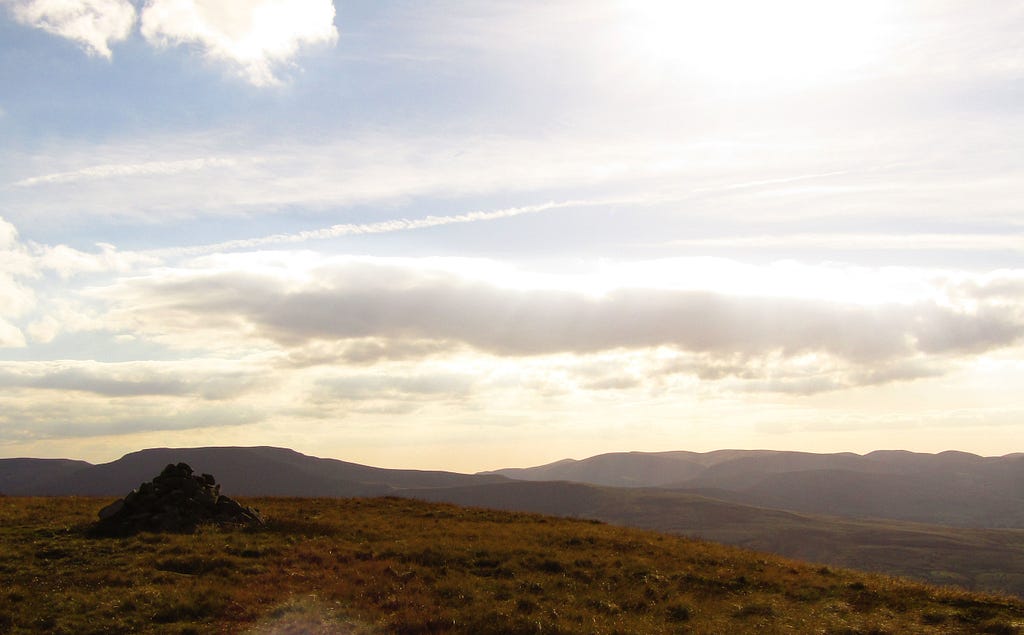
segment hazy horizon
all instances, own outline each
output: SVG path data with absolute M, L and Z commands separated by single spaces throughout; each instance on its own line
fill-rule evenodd
M 388 1 L 183 0 L 1 0 L 0 7 L 0 227 L 0 457 L 60 457 L 105 462 L 149 446 L 269 445 L 376 466 L 476 472 L 614 452 L 755 448 L 820 452 L 961 450 L 991 457 L 1024 451 L 1024 264 L 1024 81 L 1024 5 L 1002 0 L 979 5 L 950 1 L 781 2 L 445 1 L 420 5 Z
M 482 468 L 472 471 L 445 470 L 444 468 L 414 468 L 404 465 L 366 465 L 369 467 L 396 470 L 416 469 L 450 471 L 470 475 L 492 472 L 498 472 L 508 469 L 527 469 L 547 466 L 569 461 L 581 462 L 595 457 L 611 454 L 640 454 L 644 455 L 687 450 L 657 450 L 653 451 L 631 450 L 616 450 L 595 455 L 577 456 L 567 456 L 544 463 L 515 465 L 501 465 Z M 83 460 L 93 465 L 101 465 L 115 462 L 130 454 L 152 450 L 178 449 L 183 450 L 212 449 L 222 450 L 241 449 L 252 447 L 274 447 L 285 450 L 293 449 L 281 446 L 177 446 L 169 448 L 165 447 L 139 448 L 129 451 L 110 459 L 98 460 L 90 460 L 75 456 L 41 457 L 18 456 L 14 457 L 0 457 L 0 459 L 56 459 Z M 791 450 L 768 450 L 764 448 L 718 448 L 720 449 L 696 453 L 707 454 L 718 452 L 787 452 Z M 840 451 L 820 454 L 852 454 L 864 456 L 877 452 L 903 452 L 904 450 L 896 448 L 881 448 L 867 452 L 857 453 Z M 318 455 L 303 452 L 301 453 L 314 459 L 328 459 L 359 464 L 343 456 Z M 1010 452 L 1000 455 L 977 455 L 985 459 L 997 459 L 1024 454 L 1020 452 Z M 913 453 L 937 455 L 949 452 L 959 453 L 964 451 L 953 449 L 930 453 Z

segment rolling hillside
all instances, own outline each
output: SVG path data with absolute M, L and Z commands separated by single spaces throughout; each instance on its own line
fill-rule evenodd
M 907 576 L 938 584 L 953 584 L 971 589 L 1013 593 L 1024 598 L 1024 530 L 971 529 L 876 519 L 856 519 L 815 515 L 736 504 L 672 490 L 612 488 L 565 482 L 517 482 L 405 492 L 401 495 L 466 505 L 596 519 L 612 523 L 707 539 L 808 561 Z
M 77 495 L 104 496 L 121 495 L 159 472 L 168 463 L 187 462 L 198 472 L 212 472 L 226 491 L 243 496 L 367 496 L 384 495 L 401 488 L 416 487 L 440 487 L 504 481 L 501 476 L 476 476 L 437 471 L 397 470 L 378 468 L 332 459 L 312 457 L 289 449 L 270 447 L 209 447 L 205 448 L 158 448 L 133 452 L 113 462 L 96 465 L 78 461 L 56 470 L 48 461 L 0 458 L 0 475 L 9 473 L 9 487 L 0 487 L 0 493 L 11 495 Z
M 473 635 L 547 633 L 609 635 L 616 633 L 730 633 L 927 634 L 1020 633 L 1024 625 L 1024 601 L 932 587 L 902 579 L 809 564 L 702 541 L 581 520 L 468 508 L 391 497 L 367 499 L 246 499 L 270 520 L 259 528 L 204 527 L 194 534 L 141 534 L 117 538 L 90 538 L 87 525 L 110 499 L 0 497 L 0 567 L 5 585 L 0 595 L 0 631 L 15 633 L 308 633 L 362 635 L 385 633 L 464 633 Z
M 861 499 L 851 499 L 843 517 L 768 508 L 765 502 L 773 492 L 769 489 L 760 500 L 753 494 L 706 488 L 698 493 L 668 488 L 612 487 L 562 481 L 516 481 L 500 474 L 466 475 L 443 472 L 380 469 L 331 459 L 320 459 L 277 447 L 229 448 L 153 449 L 133 453 L 104 465 L 17 459 L 0 460 L 0 471 L 10 489 L 1 493 L 24 495 L 121 495 L 156 474 L 168 463 L 188 462 L 199 472 L 212 472 L 230 496 L 342 497 L 392 495 L 473 506 L 583 518 L 713 540 L 835 566 L 845 566 L 914 577 L 929 582 L 1024 595 L 1024 529 L 986 529 L 918 524 L 884 518 L 852 517 L 852 509 L 872 510 L 872 496 L 885 497 L 885 479 L 909 464 L 932 464 L 928 456 L 886 453 L 876 459 L 878 473 L 846 472 L 858 479 L 881 478 L 878 494 L 863 488 Z M 615 455 L 598 461 L 565 462 L 548 467 L 554 477 L 562 466 L 599 473 L 616 469 L 625 478 L 624 466 L 634 463 L 640 468 L 629 472 L 637 483 L 644 478 L 673 478 L 675 462 L 686 464 L 681 470 L 708 470 L 717 466 L 716 482 L 770 483 L 774 479 L 799 479 L 817 475 L 820 469 L 792 470 L 794 466 L 818 468 L 826 458 L 787 453 L 725 451 L 703 455 L 684 452 L 660 454 L 652 463 L 642 454 Z M 865 457 L 839 455 L 844 464 L 855 465 Z M 972 465 L 978 462 L 969 456 L 949 458 Z M 941 497 L 923 501 L 941 510 Z M 914 482 L 902 473 L 910 496 Z M 819 495 L 809 488 L 811 502 Z M 725 500 L 745 496 L 750 500 Z
M 92 465 L 84 461 L 61 459 L 14 458 L 16 459 L 0 459 L 0 493 L 11 495 L 28 494 L 42 495 L 60 493 L 62 488 L 58 486 L 51 488 L 50 483 L 61 483 L 74 474 Z
M 983 457 L 961 452 L 926 454 L 897 451 L 877 451 L 866 455 L 727 450 L 701 454 L 688 452 L 640 453 L 617 453 L 601 455 L 578 461 L 568 460 L 531 468 L 514 468 L 485 473 L 530 481 L 559 480 L 625 487 L 659 487 L 680 490 L 743 504 L 856 518 L 873 517 L 966 527 L 1024 528 L 1024 454 L 1012 454 L 1001 457 Z

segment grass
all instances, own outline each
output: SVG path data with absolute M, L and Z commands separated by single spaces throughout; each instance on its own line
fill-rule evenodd
M 204 527 L 194 534 L 143 534 L 121 538 L 90 538 L 85 530 L 108 499 L 72 498 L 0 498 L 0 632 L 99 633 L 547 633 L 1024 633 L 1024 602 L 1008 597 L 980 595 L 883 576 L 822 567 L 707 542 L 585 521 L 466 508 L 404 499 L 254 499 L 243 501 L 261 509 L 271 520 L 266 527 L 252 529 Z
M 447 502 L 597 519 L 616 524 L 706 539 L 797 559 L 914 578 L 930 584 L 953 585 L 983 592 L 1010 594 L 1024 598 L 1024 529 L 977 529 L 924 524 L 882 519 L 860 519 L 820 516 L 736 504 L 669 490 L 613 488 L 570 483 L 534 482 L 509 482 L 460 488 L 442 488 L 414 493 L 418 497 Z
M 688 505 L 688 515 L 673 505 L 673 493 L 637 492 L 633 497 L 624 497 L 621 505 L 607 505 L 596 513 L 588 514 L 612 522 L 689 535 L 785 555 L 792 558 L 827 562 L 840 566 L 910 577 L 934 584 L 949 584 L 984 592 L 1009 593 L 1024 597 L 1024 531 L 1017 529 L 977 529 L 924 524 L 882 519 L 860 519 L 817 516 L 777 510 L 754 510 L 735 519 L 728 517 L 732 507 L 719 501 Z

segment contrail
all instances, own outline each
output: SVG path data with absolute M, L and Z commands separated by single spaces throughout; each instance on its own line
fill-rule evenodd
M 313 240 L 321 240 L 353 235 L 379 234 L 421 229 L 447 225 L 481 222 L 572 207 L 577 207 L 606 204 L 611 201 L 566 200 L 568 201 L 551 201 L 539 204 L 488 211 L 477 211 L 454 215 L 442 216 L 432 215 L 416 219 L 403 218 L 369 223 L 354 224 L 350 223 L 334 225 L 324 228 L 291 233 L 284 233 L 255 238 L 234 240 L 211 244 L 167 249 L 160 249 L 147 252 L 156 255 L 197 255 L 227 250 L 252 248 L 266 245 L 298 243 Z

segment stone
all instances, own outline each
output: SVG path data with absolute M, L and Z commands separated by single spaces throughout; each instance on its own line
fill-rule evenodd
M 265 522 L 258 510 L 243 505 L 220 493 L 220 486 L 211 474 L 196 475 L 187 463 L 168 464 L 152 481 L 143 483 L 124 497 L 98 511 L 99 520 L 93 527 L 93 532 L 100 535 L 126 535 L 144 531 L 192 532 L 201 524 L 259 525 Z
M 124 508 L 126 503 L 126 499 L 120 499 L 106 506 L 99 511 L 98 515 L 101 520 L 105 520 L 114 516 L 121 512 Z

